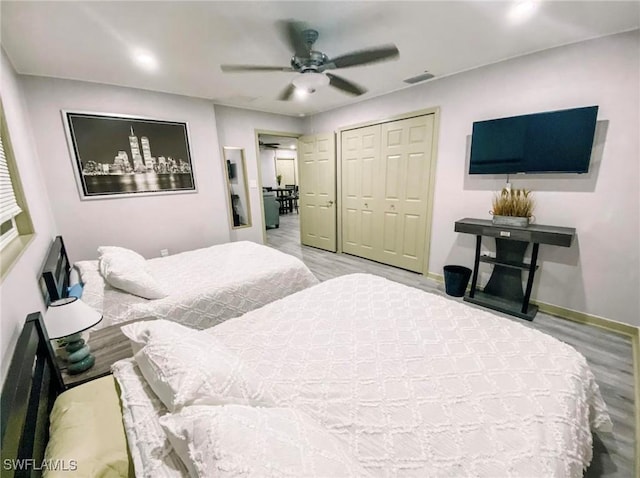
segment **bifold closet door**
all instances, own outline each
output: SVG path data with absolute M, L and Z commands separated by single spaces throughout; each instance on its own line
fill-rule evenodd
M 417 272 L 423 272 L 425 248 L 427 239 L 426 232 L 433 133 L 433 115 L 431 114 L 342 132 L 341 141 L 342 193 L 342 248 L 344 252 Z
M 342 222 L 343 226 L 342 235 L 342 248 L 343 252 L 374 260 L 381 246 L 379 239 L 381 233 L 375 230 L 376 224 L 375 212 L 380 210 L 379 199 L 376 193 L 376 179 L 380 173 L 380 124 L 368 127 L 342 132 L 341 143 L 342 181 Z
M 427 213 L 428 209 L 430 169 L 432 165 L 433 114 L 381 124 L 381 159 L 383 172 L 378 179 L 378 189 L 383 194 L 382 203 L 382 248 L 377 260 L 381 262 L 417 272 L 423 272 L 426 238 Z

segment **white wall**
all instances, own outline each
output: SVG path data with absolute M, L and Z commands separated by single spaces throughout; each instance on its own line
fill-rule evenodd
M 276 177 L 275 162 L 276 150 L 268 149 L 264 149 L 259 151 L 261 168 L 262 186 L 265 187 L 270 187 L 275 188 L 278 186 Z
M 296 185 L 299 185 L 299 171 L 297 161 L 297 150 L 285 149 L 276 149 L 276 155 L 278 159 L 292 159 L 296 162 L 294 166 L 295 178 L 294 180 Z M 285 185 L 283 177 L 283 182 L 281 185 L 283 188 Z M 278 166 L 276 163 L 276 174 L 277 172 Z
M 249 240 L 263 244 L 264 218 L 262 212 L 261 201 L 262 195 L 259 175 L 262 164 L 256 142 L 256 130 L 285 133 L 301 133 L 303 125 L 299 118 L 215 105 L 215 109 L 220 147 L 231 146 L 244 148 L 249 182 L 255 181 L 256 187 L 249 187 L 251 205 L 252 227 L 231 230 L 231 240 Z
M 289 149 L 264 149 L 260 151 L 260 159 L 262 179 L 262 187 L 277 187 L 276 158 L 288 158 L 297 159 L 297 151 Z M 298 169 L 296 164 L 296 185 L 298 182 Z
M 38 284 L 38 277 L 49 247 L 57 232 L 49 206 L 49 202 L 39 165 L 20 81 L 2 49 L 0 70 L 1 94 L 5 117 L 22 185 L 25 191 L 26 199 L 36 236 L 0 284 L 0 383 L 4 382 L 14 347 L 27 315 L 33 312 L 44 311 L 44 303 Z
M 639 178 L 640 151 L 638 137 L 639 130 L 640 36 L 637 30 L 541 52 L 434 81 L 306 119 L 305 132 L 309 134 L 332 131 L 341 127 L 435 106 L 441 110 L 430 262 L 429 271 L 441 274 L 443 265 L 454 263 L 469 265 L 473 263 L 474 237 L 453 232 L 454 221 L 466 217 L 489 218 L 492 195 L 504 185 L 504 177 L 472 177 L 467 174 L 470 135 L 473 121 L 588 105 L 600 105 L 595 148 L 590 173 L 585 175 L 536 175 L 512 178 L 514 186 L 533 189 L 537 200 L 536 223 L 577 228 L 577 239 L 570 249 L 547 246 L 540 247 L 541 266 L 534 288 L 534 297 L 540 301 L 634 325 L 640 325 L 639 274 L 640 269 Z M 486 247 L 493 247 L 490 240 L 485 240 Z
M 170 254 L 228 241 L 229 234 L 220 151 L 217 139 L 215 112 L 210 101 L 201 99 L 91 83 L 38 77 L 22 77 L 31 121 L 55 220 L 64 239 L 72 261 L 95 258 L 97 246 L 108 244 L 129 247 L 148 257 L 158 256 L 161 249 L 168 248 Z M 198 193 L 193 193 L 92 200 L 80 200 L 60 112 L 64 110 L 121 114 L 187 122 L 190 141 L 191 158 Z

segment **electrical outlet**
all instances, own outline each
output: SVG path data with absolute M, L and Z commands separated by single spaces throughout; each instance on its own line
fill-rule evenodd
M 169 255 L 169 253 L 168 249 L 161 249 L 160 251 L 160 255 L 163 257 L 165 257 Z

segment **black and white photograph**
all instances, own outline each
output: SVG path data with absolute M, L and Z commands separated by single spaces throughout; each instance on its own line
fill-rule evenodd
M 195 183 L 191 160 L 186 123 L 111 115 L 87 113 L 63 112 L 73 161 L 82 199 L 111 196 L 128 196 L 146 194 L 189 192 L 195 191 Z

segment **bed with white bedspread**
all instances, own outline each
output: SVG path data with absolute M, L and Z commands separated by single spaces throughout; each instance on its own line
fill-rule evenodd
M 365 273 L 335 278 L 198 333 L 226 346 L 245 370 L 251 370 L 273 394 L 279 407 L 288 407 L 305 413 L 336 438 L 363 468 L 374 477 L 581 477 L 592 458 L 592 430 L 610 431 L 612 424 L 592 373 L 584 357 L 569 346 L 552 337 L 499 316 L 441 296 L 430 294 Z M 135 391 L 126 389 L 132 366 L 115 366 L 114 373 L 130 402 L 136 402 Z M 136 436 L 140 429 L 124 411 L 129 447 L 144 447 L 145 437 Z M 157 457 L 172 453 L 169 442 L 154 436 Z M 156 460 L 153 464 L 155 476 L 174 476 Z M 166 344 L 180 354 L 185 336 Z M 190 359 L 209 352 L 189 348 Z M 148 450 L 138 453 L 137 457 L 154 455 Z
M 152 317 L 170 320 L 195 328 L 207 328 L 318 283 L 314 275 L 299 259 L 266 246 L 247 241 L 239 241 L 185 252 L 165 257 L 149 259 L 145 262 L 151 275 L 168 293 L 167 297 L 151 300 L 133 295 L 111 286 L 100 273 L 98 261 L 80 261 L 74 264 L 84 285 L 82 300 L 103 313 L 102 327 L 137 319 Z

